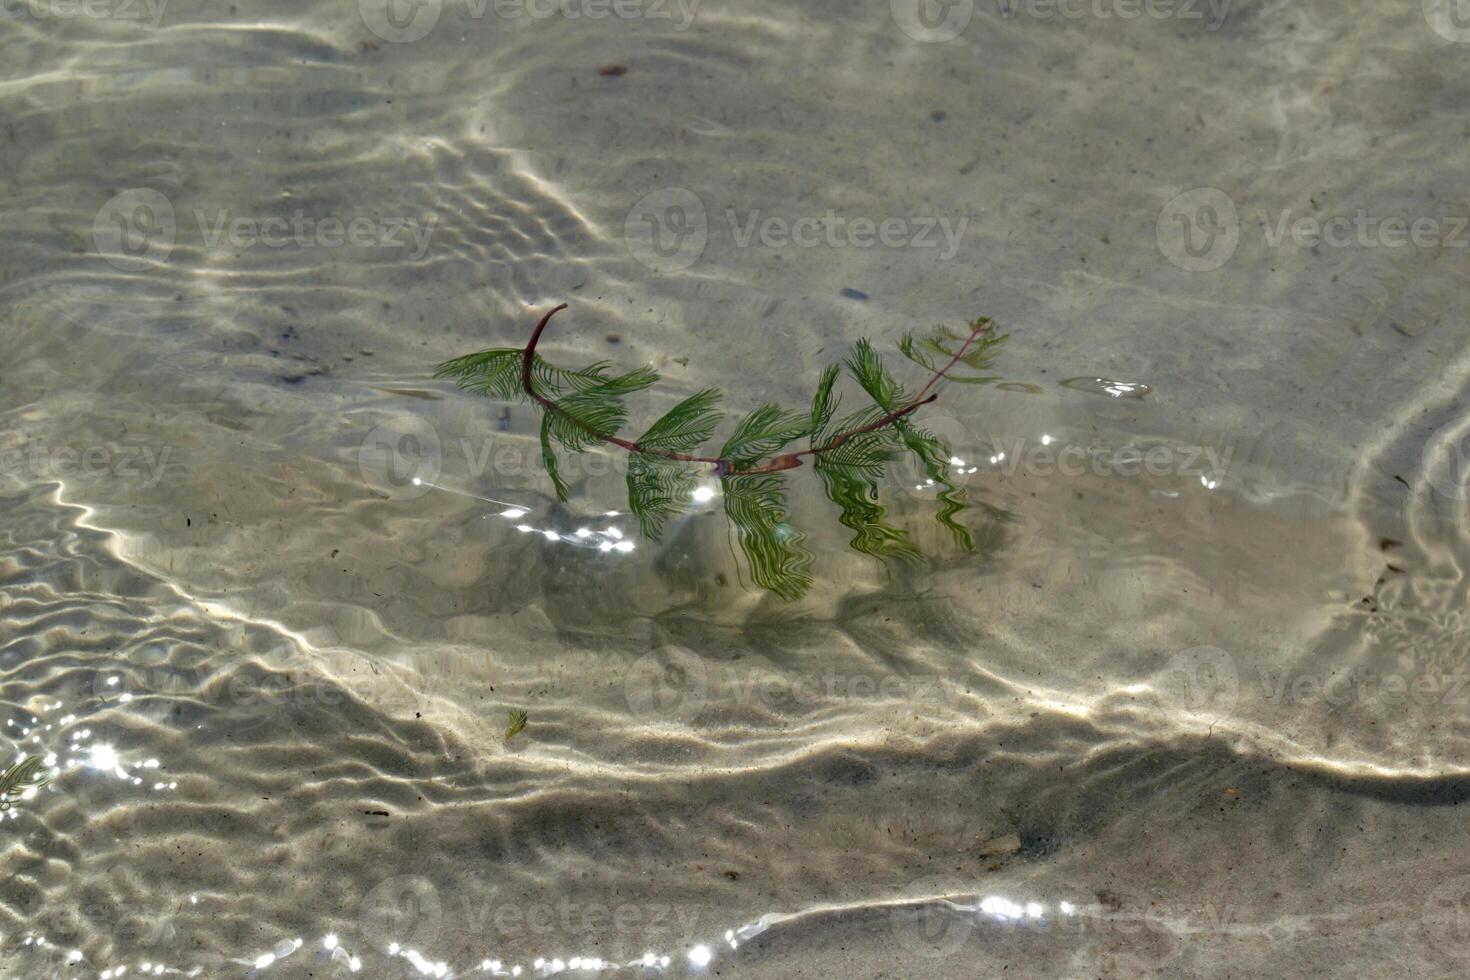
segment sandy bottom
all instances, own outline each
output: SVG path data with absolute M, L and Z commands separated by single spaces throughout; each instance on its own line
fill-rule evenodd
M 0 972 L 12 977 L 435 977 L 580 975 L 806 977 L 1453 977 L 1470 968 L 1470 874 L 1458 804 L 1470 797 L 1470 669 L 1465 662 L 1467 356 L 1466 41 L 1447 9 L 1334 0 L 1155 6 L 958 3 L 645 3 L 620 6 L 362 2 L 248 5 L 106 5 L 73 17 L 33 4 L 0 24 L 0 459 L 0 727 L 12 758 L 42 754 L 55 777 L 0 822 Z M 656 366 L 664 380 L 632 405 L 634 429 L 706 385 L 737 415 L 767 401 L 802 406 L 820 370 L 865 335 L 890 352 L 903 332 L 990 314 L 1011 334 L 996 388 L 951 387 L 923 418 L 953 446 L 977 549 L 960 552 L 934 521 L 935 492 L 911 466 L 892 467 L 882 497 L 927 553 L 917 566 L 887 568 L 854 553 L 811 473 L 792 477 L 792 515 L 817 558 L 811 593 L 787 603 L 752 588 L 716 499 L 694 506 L 656 543 L 628 516 L 620 457 L 599 452 L 565 461 L 570 500 L 550 494 L 531 410 L 463 393 L 430 375 L 443 358 L 524 340 L 539 311 L 569 302 L 542 348 L 554 361 Z M 527 711 L 526 731 L 504 740 L 507 711 Z

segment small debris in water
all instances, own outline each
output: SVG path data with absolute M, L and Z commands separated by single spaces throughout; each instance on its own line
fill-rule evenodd
M 861 301 L 866 301 L 870 298 L 868 294 L 859 290 L 850 287 L 841 289 L 841 296 L 845 298 Z
M 1154 390 L 1146 383 L 1122 381 L 1096 377 L 1075 377 L 1060 382 L 1061 386 L 1106 397 L 1142 400 Z
M 1014 832 L 994 839 L 983 844 L 979 853 L 983 857 L 989 857 L 1014 854 L 1021 849 L 1022 843 L 1018 834 Z
M 616 64 L 601 66 L 598 70 L 599 75 L 606 77 L 622 77 L 628 70 L 627 66 Z

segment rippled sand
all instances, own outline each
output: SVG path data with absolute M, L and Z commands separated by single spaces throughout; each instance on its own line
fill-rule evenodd
M 381 3 L 169 4 L 65 15 L 38 2 L 0 19 L 0 630 L 0 726 L 14 755 L 47 754 L 57 775 L 1 823 L 0 960 L 5 976 L 406 977 L 578 975 L 808 977 L 1460 976 L 1470 963 L 1463 800 L 1470 799 L 1470 673 L 1465 664 L 1467 250 L 1458 244 L 1469 51 L 1438 4 L 1236 2 L 1223 15 L 1037 16 L 1034 3 L 936 6 L 921 23 L 907 3 L 650 3 L 604 18 L 448 0 L 386 11 Z M 430 376 L 436 362 L 485 346 L 522 344 L 539 311 L 568 301 L 542 348 L 555 361 L 656 365 L 665 380 L 635 401 L 635 428 L 702 386 L 723 387 L 730 411 L 805 400 L 818 371 L 863 335 L 889 350 L 904 331 L 992 315 L 1011 333 L 1000 388 L 951 388 L 926 416 L 961 457 L 979 549 L 966 556 L 939 533 L 923 477 L 896 469 L 887 495 L 931 557 L 918 568 L 885 569 L 852 553 L 810 474 L 796 475 L 794 512 L 818 558 L 812 593 L 788 604 L 748 586 L 715 501 L 685 516 L 659 544 L 638 537 L 613 455 L 570 460 L 571 501 L 557 504 L 540 467 L 534 413 L 461 393 Z M 1300 244 L 1278 229 L 1359 215 L 1433 220 L 1434 243 Z M 850 222 L 893 219 L 902 241 L 862 247 Z M 502 739 L 508 709 L 528 711 L 524 733 Z M 945 41 L 944 10 L 970 19 Z

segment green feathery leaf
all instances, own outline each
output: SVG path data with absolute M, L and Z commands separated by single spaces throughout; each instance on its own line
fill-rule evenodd
M 909 333 L 904 335 L 900 340 L 898 345 L 901 353 L 910 360 L 923 367 L 932 371 L 937 369 L 933 357 L 921 350 L 913 334 Z
M 927 478 L 940 488 L 937 497 L 942 505 L 935 518 L 950 531 L 959 546 L 966 551 L 974 551 L 973 538 L 969 530 L 956 520 L 955 516 L 967 507 L 967 495 L 965 489 L 955 484 L 949 477 L 951 451 L 942 440 L 930 433 L 917 427 L 906 418 L 896 421 L 895 426 L 905 446 L 919 460 Z
M 810 417 L 802 413 L 783 410 L 775 405 L 766 404 L 760 407 L 741 420 L 735 431 L 723 446 L 720 456 L 733 462 L 737 469 L 744 468 L 774 455 L 790 443 L 808 434 L 810 429 Z
M 643 534 L 655 540 L 660 539 L 665 521 L 687 508 L 695 486 L 695 476 L 690 464 L 650 454 L 634 454 L 629 460 L 627 478 L 630 510 L 638 518 Z M 721 395 L 715 389 L 706 389 L 682 401 L 652 425 L 637 443 L 642 448 L 684 453 L 708 440 L 722 417 L 713 407 Z
M 540 436 L 543 463 L 552 482 L 558 499 L 565 502 L 568 498 L 568 488 L 560 475 L 553 445 L 553 422 L 557 417 L 554 413 L 548 412 L 543 415 L 540 430 Z
M 878 500 L 878 481 L 892 458 L 897 440 L 892 429 L 882 429 L 851 437 L 834 449 L 816 456 L 813 464 L 828 497 L 841 509 L 839 522 L 856 532 L 850 543 L 855 550 L 878 557 L 915 561 L 922 556 L 905 532 L 884 521 L 885 510 Z
M 834 395 L 835 384 L 840 374 L 840 368 L 835 364 L 823 370 L 813 401 L 809 425 L 813 447 L 819 446 L 825 441 L 823 437 L 840 401 L 839 397 Z
M 886 411 L 893 411 L 904 398 L 904 389 L 893 377 L 868 340 L 860 339 L 846 360 L 850 374 L 878 405 Z
M 528 719 L 528 713 L 521 709 L 507 709 L 507 722 L 503 740 L 508 742 L 525 729 Z
M 742 476 L 737 474 L 722 478 L 725 511 L 735 529 L 754 581 L 759 586 L 789 600 L 800 598 L 811 584 L 811 555 L 803 548 L 804 534 L 786 521 L 785 481 L 776 475 Z
M 462 389 L 502 400 L 520 400 L 526 397 L 522 385 L 524 351 L 513 348 L 495 348 L 443 362 L 435 371 L 435 378 L 454 378 Z M 538 393 L 551 398 L 559 397 L 565 390 L 582 391 L 594 389 L 607 383 L 608 362 L 598 362 L 579 370 L 572 371 L 553 366 L 538 355 L 533 361 L 532 381 Z
M 804 535 L 786 520 L 785 478 L 776 474 L 799 462 L 781 454 L 795 440 L 809 438 L 809 458 L 829 498 L 839 507 L 841 523 L 853 531 L 852 548 L 879 557 L 913 561 L 921 556 L 907 532 L 889 523 L 878 496 L 883 474 L 901 448 L 916 456 L 928 480 L 938 488 L 938 519 L 967 551 L 975 547 L 971 533 L 956 517 L 968 506 L 965 491 L 950 478 L 950 450 L 939 438 L 915 425 L 905 413 L 916 408 L 914 397 L 894 376 L 868 340 L 859 340 L 844 362 L 847 371 L 873 403 L 838 419 L 840 397 L 835 389 L 843 368 L 835 364 L 822 372 L 809 413 L 797 413 L 766 404 L 742 418 L 718 455 L 726 511 L 756 584 L 790 600 L 801 596 L 811 583 L 811 555 L 803 548 Z M 567 499 L 568 487 L 558 471 L 557 447 L 580 453 L 617 435 L 629 417 L 622 398 L 651 386 L 659 377 L 650 367 L 615 376 L 605 361 L 577 370 L 562 369 L 534 356 L 531 380 L 536 395 L 554 407 L 541 415 L 540 437 L 543 460 L 559 499 Z M 720 393 L 709 388 L 685 399 L 654 423 L 631 448 L 627 479 L 629 504 L 645 535 L 657 540 L 669 519 L 687 509 L 697 483 L 696 464 L 660 454 L 690 454 L 712 436 L 722 417 L 714 408 Z M 925 336 L 903 335 L 898 352 L 931 374 L 922 391 L 930 392 L 939 378 L 963 384 L 987 384 L 999 379 L 986 375 L 1005 337 L 994 335 L 990 319 L 972 320 L 967 333 L 943 325 Z M 441 363 L 435 376 L 454 379 L 464 389 L 507 401 L 524 399 L 524 348 L 494 348 Z
M 655 541 L 661 538 L 664 525 L 668 519 L 686 510 L 697 482 L 689 464 L 656 456 L 635 456 L 629 460 L 627 478 L 630 511 L 638 518 L 643 534 Z
M 27 756 L 0 774 L 0 812 L 8 811 L 12 805 L 12 801 L 19 799 L 32 788 L 38 788 L 50 780 L 50 774 L 44 764 L 43 758 L 39 756 Z
M 637 442 L 641 447 L 680 452 L 691 450 L 705 442 L 712 434 L 723 416 L 713 408 L 721 396 L 717 389 L 705 389 L 683 400 L 653 424 Z

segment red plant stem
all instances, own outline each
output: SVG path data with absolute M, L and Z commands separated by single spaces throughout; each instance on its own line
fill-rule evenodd
M 547 312 L 537 324 L 523 352 L 522 387 L 526 394 L 546 411 L 560 416 L 596 440 L 617 446 L 630 453 L 656 456 L 676 461 L 713 465 L 720 476 L 736 474 L 736 461 L 721 457 L 707 457 L 642 446 L 635 442 L 597 431 L 536 391 L 533 385 L 533 370 L 536 346 L 553 316 L 569 306 L 563 302 Z M 755 475 L 779 472 L 799 467 L 803 458 L 835 450 L 853 437 L 892 425 L 939 397 L 933 389 L 958 364 L 977 338 L 989 328 L 987 324 L 972 328 L 969 336 L 947 364 L 935 372 L 913 400 L 866 425 L 836 434 L 819 447 L 773 457 L 760 466 L 740 469 L 737 475 Z

